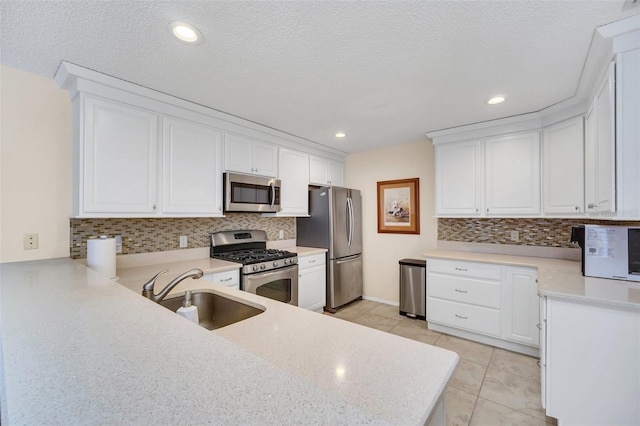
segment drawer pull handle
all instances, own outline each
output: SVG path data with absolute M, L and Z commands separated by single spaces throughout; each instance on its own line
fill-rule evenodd
M 465 268 L 461 268 L 455 267 L 455 270 L 460 271 L 466 272 L 468 270 Z
M 468 291 L 467 290 L 453 289 L 457 292 L 462 293 L 468 293 Z
M 460 319 L 465 319 L 465 320 L 469 318 L 465 316 L 461 316 L 457 314 L 455 314 L 455 318 L 456 317 Z
M 309 263 L 315 263 L 316 261 L 316 259 L 312 259 L 314 260 L 310 260 Z
M 229 278 L 220 279 L 221 282 L 224 282 L 232 280 L 232 277 L 227 277 Z

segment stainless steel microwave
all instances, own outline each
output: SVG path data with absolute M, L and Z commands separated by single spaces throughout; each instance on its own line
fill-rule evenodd
M 279 179 L 234 173 L 223 173 L 223 182 L 224 212 L 259 212 L 263 213 L 278 212 L 281 210 L 281 182 Z
M 584 260 L 584 275 L 595 277 L 635 281 L 640 281 L 640 227 L 585 225 L 583 262 Z

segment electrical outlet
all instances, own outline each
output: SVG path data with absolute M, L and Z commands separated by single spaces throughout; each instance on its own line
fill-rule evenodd
M 180 248 L 184 248 L 188 247 L 188 241 L 187 236 L 180 236 L 179 239 L 179 246 Z
M 37 233 L 25 233 L 23 236 L 23 242 L 24 250 L 27 250 L 38 249 L 39 246 L 38 235 Z
M 116 243 L 116 254 L 122 254 L 122 238 L 120 235 L 116 235 L 115 237 Z
M 510 236 L 512 241 L 518 242 L 519 240 L 519 231 L 511 231 Z
M 284 237 L 284 232 L 283 230 L 279 230 L 279 239 L 283 239 Z

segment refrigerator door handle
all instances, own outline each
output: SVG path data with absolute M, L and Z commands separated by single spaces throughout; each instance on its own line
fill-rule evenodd
M 348 213 L 347 217 L 348 229 L 348 246 L 351 246 L 353 238 L 353 224 L 354 220 L 353 207 L 353 202 L 351 198 L 347 198 L 347 207 Z
M 360 254 L 352 256 L 345 258 L 340 259 L 342 260 L 336 260 L 335 263 L 337 264 L 341 264 L 351 262 L 357 260 L 358 260 L 363 256 Z

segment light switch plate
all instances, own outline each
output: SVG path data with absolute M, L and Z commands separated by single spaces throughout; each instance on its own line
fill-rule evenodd
M 179 239 L 179 246 L 180 248 L 184 248 L 188 247 L 188 240 L 187 236 L 180 236 Z

